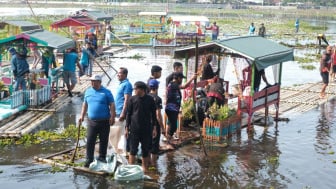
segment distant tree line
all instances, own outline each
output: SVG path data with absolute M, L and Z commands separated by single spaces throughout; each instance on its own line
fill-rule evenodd
M 281 5 L 296 5 L 294 4 L 300 5 L 298 4 L 303 5 L 307 7 L 308 8 L 313 8 L 319 6 L 336 6 L 336 0 L 263 0 L 263 5 L 279 5 L 279 2 L 281 2 Z M 158 3 L 166 3 L 167 1 L 173 3 L 194 3 L 199 1 L 197 0 L 72 0 L 71 2 L 98 2 L 102 3 L 111 2 L 134 2 L 139 3 L 144 2 L 151 3 L 149 2 Z M 212 3 L 231 4 L 242 4 L 246 3 L 246 0 L 211 0 Z M 66 1 L 70 2 L 69 0 L 57 0 L 60 1 Z M 42 0 L 45 1 L 49 1 L 47 0 Z M 251 0 L 252 3 L 253 0 Z M 24 1 L 26 0 L 21 0 Z

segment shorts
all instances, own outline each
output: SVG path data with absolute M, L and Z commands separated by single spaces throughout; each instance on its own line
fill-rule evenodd
M 71 84 L 74 85 L 77 83 L 76 74 L 75 72 L 67 71 L 63 71 L 63 77 L 64 83 L 69 84 L 70 84 L 70 82 L 71 80 Z
M 329 81 L 329 72 L 321 72 L 320 75 L 321 73 L 322 80 L 324 84 L 328 85 Z
M 142 157 L 144 158 L 149 156 L 149 152 L 150 150 L 152 137 L 151 133 L 141 132 L 143 133 L 135 132 L 129 132 L 128 139 L 130 151 L 131 156 L 132 155 L 136 155 L 138 152 L 138 147 L 140 142 L 141 144 Z

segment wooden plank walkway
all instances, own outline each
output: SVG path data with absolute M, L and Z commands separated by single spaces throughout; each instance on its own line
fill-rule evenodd
M 18 113 L 12 116 L 7 119 L 0 121 L 0 138 L 19 138 L 23 135 L 31 132 L 35 129 L 39 127 L 43 122 L 47 120 L 56 112 L 60 110 L 72 101 L 68 94 L 66 89 L 62 87 L 60 91 L 58 92 L 56 97 L 52 99 L 52 102 L 41 107 L 37 108 L 28 108 L 28 110 Z M 80 84 L 78 82 L 73 90 L 73 94 L 79 94 L 84 92 L 91 84 L 90 79 L 86 76 L 82 76 Z M 107 61 L 97 58 L 96 60 L 100 65 L 103 68 L 107 71 L 113 68 L 111 66 Z M 93 69 L 93 74 L 99 74 L 104 75 L 103 71 L 99 67 L 95 62 Z M 60 81 L 61 85 L 64 81 Z
M 292 113 L 301 113 L 306 112 L 315 108 L 322 104 L 326 103 L 329 100 L 335 98 L 336 90 L 336 83 L 332 82 L 330 83 L 326 90 L 326 96 L 324 99 L 320 99 L 319 95 L 321 90 L 322 84 L 321 82 L 317 83 L 308 83 L 300 85 L 289 87 L 285 87 L 281 88 L 279 114 L 282 115 Z M 271 114 L 275 113 L 275 107 L 270 107 L 270 112 Z

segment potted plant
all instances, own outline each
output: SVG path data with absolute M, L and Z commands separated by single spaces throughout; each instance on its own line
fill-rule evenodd
M 212 106 L 210 106 L 207 112 L 207 118 L 204 120 L 203 125 L 203 134 L 202 134 L 205 139 L 218 141 L 222 139 L 226 139 L 227 138 L 237 131 L 241 126 L 241 119 L 239 115 L 237 113 L 235 109 L 230 109 L 228 105 L 226 104 L 222 106 L 218 106 L 215 102 Z
M 191 98 L 188 99 L 184 101 L 183 102 L 181 106 L 182 114 L 182 119 L 183 125 L 188 125 L 193 121 L 194 117 L 194 109 L 193 102 Z

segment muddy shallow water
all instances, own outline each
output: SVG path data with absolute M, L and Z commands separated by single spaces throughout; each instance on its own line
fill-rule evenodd
M 1 188 L 134 188 L 333 188 L 336 171 L 336 153 L 336 136 L 335 115 L 336 101 L 331 101 L 304 114 L 283 116 L 290 118 L 290 122 L 280 122 L 267 128 L 256 126 L 253 135 L 247 135 L 246 129 L 242 129 L 241 133 L 233 136 L 227 143 L 227 148 L 220 144 L 214 144 L 206 143 L 207 158 L 204 154 L 199 145 L 188 145 L 176 151 L 159 156 L 157 174 L 152 175 L 154 180 L 125 183 L 116 182 L 111 179 L 78 173 L 71 171 L 52 173 L 52 168 L 48 165 L 41 165 L 33 162 L 33 157 L 38 156 L 42 157 L 74 146 L 74 141 L 61 141 L 30 146 L 13 146 L 0 149 L 0 178 Z M 149 49 L 134 49 L 126 53 L 128 57 L 138 53 L 148 58 L 142 60 L 124 59 L 113 59 L 113 66 L 117 68 L 124 66 L 129 68 L 129 78 L 132 83 L 138 80 L 146 81 L 150 73 L 150 68 L 154 63 L 163 66 L 163 74 L 160 80 L 163 87 L 165 76 L 172 70 L 171 64 L 174 60 L 170 59 L 169 52 L 156 51 Z M 75 124 L 81 107 L 81 97 L 73 97 L 72 102 L 41 127 L 58 131 L 70 124 Z M 287 86 L 300 83 L 321 81 L 318 70 L 302 70 L 296 62 L 288 62 L 284 64 L 283 77 L 283 85 Z M 115 74 L 111 70 L 113 80 L 108 87 L 114 92 L 118 84 Z M 228 66 L 227 71 L 229 78 L 231 71 Z M 162 86 L 159 94 L 164 94 Z M 118 56 L 126 56 L 126 54 L 118 54 Z

